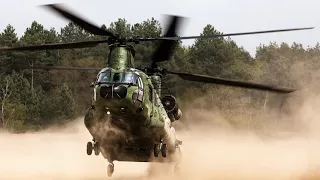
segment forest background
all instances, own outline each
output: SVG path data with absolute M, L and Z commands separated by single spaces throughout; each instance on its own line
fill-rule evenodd
M 100 45 L 94 48 L 24 52 L 5 52 L 0 54 L 0 129 L 18 133 L 29 131 L 37 131 L 55 125 L 62 125 L 84 115 L 85 111 L 90 105 L 92 89 L 88 86 L 96 77 L 97 72 L 89 71 L 23 70 L 19 68 L 20 65 L 45 64 L 85 67 L 103 67 L 106 63 L 108 55 L 107 45 Z M 251 56 L 244 48 L 240 47 L 230 38 L 221 38 L 211 39 L 198 39 L 191 46 L 185 47 L 180 43 L 171 60 L 160 64 L 160 66 L 173 70 L 202 74 L 220 77 L 302 89 L 307 85 L 316 82 L 315 72 L 320 68 L 320 45 L 316 43 L 314 47 L 304 47 L 296 42 L 290 45 L 285 43 L 277 44 L 271 41 L 268 45 L 260 44 L 256 49 L 255 57 Z M 172 95 L 177 97 L 184 116 L 178 123 L 178 128 L 187 128 L 190 121 L 206 121 L 210 112 L 209 118 L 218 120 L 212 122 L 213 126 L 227 125 L 233 128 L 257 131 L 263 134 L 270 134 L 274 128 L 285 128 L 294 131 L 300 128 L 302 124 L 291 119 L 283 119 L 279 122 L 280 116 L 290 113 L 290 110 L 284 108 L 291 96 L 246 89 L 227 87 L 218 85 L 188 82 L 174 76 L 167 75 L 163 80 Z M 0 35 L 0 46 L 13 46 L 18 45 L 84 41 L 104 38 L 90 34 L 72 23 L 68 24 L 59 31 L 53 28 L 46 28 L 35 21 L 25 31 L 22 36 L 18 37 L 13 26 L 8 25 Z M 119 19 L 108 26 L 102 24 L 102 27 L 126 36 L 135 35 L 153 37 L 161 36 L 162 29 L 158 20 L 152 18 L 145 21 L 131 25 L 124 19 Z M 136 53 L 135 66 L 146 66 L 150 64 L 150 57 L 157 46 L 157 42 L 149 42 L 135 45 Z M 203 28 L 201 35 L 223 34 L 209 24 Z

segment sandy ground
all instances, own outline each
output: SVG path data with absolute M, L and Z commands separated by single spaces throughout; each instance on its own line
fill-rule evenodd
M 172 165 L 168 166 L 156 164 L 151 166 L 147 163 L 135 163 L 115 162 L 115 171 L 112 179 L 122 180 L 143 179 L 191 180 L 198 179 L 244 179 L 248 180 L 253 179 L 282 179 L 286 180 L 303 179 L 320 179 L 317 170 L 320 164 L 320 153 L 318 113 L 320 109 L 318 98 L 313 98 L 300 106 L 295 117 L 307 118 L 311 121 L 309 131 L 306 135 L 282 139 L 263 140 L 252 134 L 220 130 L 213 130 L 207 126 L 198 126 L 185 132 L 178 132 L 179 139 L 183 140 L 182 152 L 184 158 L 181 167 L 181 175 L 174 175 Z M 54 129 L 32 134 L 15 135 L 6 133 L 0 133 L 0 179 L 8 180 L 15 179 L 33 179 L 37 180 L 62 179 L 108 179 L 106 172 L 107 163 L 102 156 L 86 156 L 86 143 L 92 139 L 82 123 L 84 119 L 80 118 L 63 129 Z

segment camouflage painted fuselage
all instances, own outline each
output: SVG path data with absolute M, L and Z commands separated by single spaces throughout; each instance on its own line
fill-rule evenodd
M 139 70 L 132 68 L 131 54 L 125 49 L 118 48 L 111 56 L 113 57 L 113 62 L 109 62 L 109 68 L 102 69 L 96 79 L 93 92 L 92 107 L 88 109 L 85 118 L 85 125 L 97 143 L 99 142 L 102 155 L 110 161 L 118 160 L 119 161 L 150 161 L 153 156 L 153 150 L 154 144 L 159 142 L 162 137 L 168 148 L 168 158 L 171 153 L 175 151 L 175 136 L 171 122 L 152 83 L 150 77 L 143 72 Z

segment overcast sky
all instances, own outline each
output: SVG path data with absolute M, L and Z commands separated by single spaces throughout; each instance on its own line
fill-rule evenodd
M 320 35 L 320 22 L 319 11 L 320 1 L 314 0 L 208 0 L 129 0 L 28 0 L 1 0 L 0 13 L 0 28 L 1 32 L 9 23 L 14 26 L 19 36 L 30 26 L 32 21 L 36 20 L 47 28 L 54 27 L 58 30 L 62 27 L 66 25 L 67 21 L 57 16 L 51 12 L 36 6 L 51 3 L 65 3 L 70 9 L 75 11 L 87 19 L 98 25 L 104 24 L 108 25 L 119 18 L 125 18 L 130 23 L 140 22 L 149 18 L 154 17 L 162 22 L 162 14 L 174 14 L 189 17 L 188 21 L 185 25 L 181 35 L 199 35 L 202 31 L 206 24 L 211 24 L 220 31 L 224 33 L 265 30 L 268 29 L 304 27 L 317 27 L 313 30 L 291 32 L 287 32 L 275 34 L 265 34 L 236 37 L 231 37 L 236 41 L 239 46 L 244 46 L 252 55 L 260 43 L 269 43 L 270 41 L 291 43 L 295 41 L 301 43 L 305 46 L 316 44 Z M 183 44 L 192 44 L 194 40 L 185 40 Z

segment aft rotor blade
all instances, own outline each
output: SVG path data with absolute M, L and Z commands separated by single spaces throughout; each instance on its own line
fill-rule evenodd
M 98 41 L 88 41 L 69 43 L 63 43 L 49 44 L 35 45 L 25 46 L 7 47 L 0 47 L 0 52 L 7 51 L 31 51 L 44 50 L 63 49 L 83 48 L 94 47 L 101 43 L 105 43 L 108 41 L 106 40 L 102 40 Z
M 214 38 L 229 36 L 234 36 L 247 35 L 256 34 L 273 33 L 280 32 L 295 31 L 308 30 L 316 28 L 314 27 L 306 27 L 304 28 L 300 28 L 282 29 L 270 30 L 260 31 L 246 32 L 236 33 L 232 33 L 216 35 L 198 36 L 194 36 L 176 37 L 168 37 L 150 38 L 144 38 L 139 41 L 146 41 L 163 40 L 177 40 L 175 41 L 189 39 Z
M 41 5 L 45 7 L 46 7 L 62 16 L 63 17 L 73 22 L 84 29 L 93 34 L 98 35 L 109 36 L 115 38 L 115 35 L 112 33 L 108 31 L 96 26 L 91 23 L 88 22 L 88 21 L 81 18 L 70 11 L 62 7 L 62 4 L 48 4 L 46 5 Z
M 151 67 L 155 68 L 157 62 L 160 62 L 168 60 L 169 58 L 173 53 L 176 47 L 177 43 L 176 41 L 170 41 L 162 40 L 159 45 L 152 57 L 152 62 Z M 169 21 L 169 25 L 167 30 L 164 35 L 164 37 L 168 37 L 177 36 L 177 32 L 181 26 L 181 24 L 183 17 L 177 16 L 170 16 L 168 17 Z
M 104 68 L 99 68 L 77 67 L 73 67 L 61 66 L 57 66 L 41 65 L 36 65 L 32 66 L 24 66 L 21 68 L 28 69 L 45 69 L 52 70 L 50 69 L 61 70 L 101 70 Z
M 170 74 L 174 74 L 179 76 L 180 77 L 185 80 L 200 82 L 208 83 L 219 84 L 224 85 L 237 87 L 254 89 L 267 91 L 271 91 L 279 93 L 290 93 L 295 91 L 297 90 L 281 87 L 279 87 L 261 84 L 254 83 L 241 81 L 226 79 L 214 77 L 203 75 L 194 74 L 178 72 L 170 71 L 166 71 L 166 73 Z

